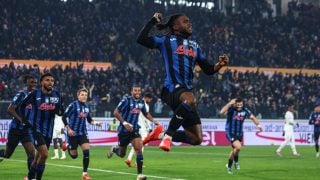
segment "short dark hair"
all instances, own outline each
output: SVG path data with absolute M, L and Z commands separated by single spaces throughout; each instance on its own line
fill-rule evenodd
M 43 79 L 48 76 L 52 77 L 54 76 L 50 73 L 46 73 L 44 74 L 40 77 L 40 81 L 41 83 Z
M 141 88 L 141 86 L 137 84 L 133 84 L 131 90 L 134 88 L 139 87 Z
M 236 98 L 235 102 L 238 103 L 243 101 L 242 98 L 238 97 L 239 98 Z
M 146 92 L 144 96 L 145 97 L 152 99 L 153 97 L 151 93 L 147 92 Z
M 160 30 L 162 30 L 168 28 L 169 28 L 171 32 L 173 31 L 173 27 L 175 20 L 179 18 L 181 16 L 185 16 L 185 14 L 179 13 L 175 14 L 174 14 L 170 16 L 169 15 L 169 19 L 166 23 L 162 24 L 157 24 L 157 28 Z
M 26 84 L 28 79 L 35 79 L 35 77 L 29 74 L 28 74 L 24 76 L 23 79 L 23 83 L 25 83 Z

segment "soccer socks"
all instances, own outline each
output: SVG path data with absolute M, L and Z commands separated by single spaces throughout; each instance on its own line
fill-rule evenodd
M 177 142 L 181 142 L 191 144 L 191 142 L 189 136 L 186 135 L 188 134 L 184 133 L 186 132 L 182 130 L 178 130 L 172 137 L 172 141 Z
M 37 180 L 41 180 L 42 178 L 43 173 L 45 168 L 45 164 L 37 164 L 36 169 L 36 178 Z
M 231 168 L 233 163 L 233 160 L 229 159 L 228 162 L 228 168 Z
M 237 163 L 238 163 L 238 160 L 239 156 L 234 156 L 234 162 Z
M 4 157 L 5 153 L 5 149 L 1 149 L 0 152 L 0 157 Z
M 166 132 L 166 134 L 172 137 L 176 131 L 182 124 L 184 121 L 188 116 L 188 112 L 194 111 L 193 110 L 189 105 L 185 103 L 181 103 L 177 108 L 171 120 L 170 121 L 169 126 Z
M 34 158 L 28 158 L 27 160 L 27 164 L 28 170 L 30 170 L 32 162 L 33 162 Z
M 83 150 L 83 172 L 87 172 L 87 171 L 89 164 L 89 149 L 85 150 Z
M 137 173 L 140 174 L 142 174 L 143 160 L 143 156 L 144 155 L 140 154 L 136 156 L 137 169 Z
M 320 145 L 316 144 L 315 145 L 316 152 L 319 152 L 319 146 Z

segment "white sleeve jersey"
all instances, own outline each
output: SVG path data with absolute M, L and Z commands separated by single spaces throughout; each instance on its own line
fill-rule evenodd
M 295 125 L 294 116 L 293 112 L 289 111 L 287 111 L 285 115 L 285 124 L 287 125 L 291 125 L 291 126 Z
M 56 114 L 54 122 L 54 131 L 61 131 L 62 128 L 64 128 L 64 124 L 62 120 L 62 117 L 61 116 L 57 116 Z
M 140 112 L 138 120 L 138 124 L 140 127 L 139 133 L 143 136 L 143 134 L 148 134 L 151 128 L 150 121 L 144 116 L 142 112 Z M 146 112 L 149 112 L 149 105 L 146 103 L 145 102 Z

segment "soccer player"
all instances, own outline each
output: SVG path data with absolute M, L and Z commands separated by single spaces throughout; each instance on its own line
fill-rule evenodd
M 25 89 L 17 93 L 12 100 L 12 101 L 8 107 L 8 113 L 13 117 L 11 122 L 9 131 L 8 136 L 8 141 L 6 145 L 6 149 L 0 149 L 0 162 L 5 158 L 10 158 L 20 141 L 23 146 L 27 155 L 27 166 L 29 170 L 35 155 L 35 148 L 32 141 L 32 135 L 30 127 L 27 127 L 20 114 L 18 108 L 19 105 L 22 100 L 37 87 L 37 79 L 30 75 L 25 75 L 23 81 L 26 85 Z M 24 110 L 26 115 L 24 118 L 29 119 L 32 110 L 32 106 L 30 103 Z
M 138 119 L 138 125 L 140 126 L 139 133 L 141 136 L 142 141 L 143 141 L 150 131 L 151 129 L 150 121 L 140 112 Z M 143 100 L 145 104 L 146 111 L 150 112 L 149 111 L 149 103 L 153 102 L 152 101 L 152 96 L 150 93 L 146 93 L 143 98 Z M 131 162 L 132 158 L 135 153 L 134 148 L 132 147 L 127 158 L 124 162 L 130 167 L 132 166 Z M 144 150 L 144 147 L 142 147 L 142 154 Z
M 138 118 L 141 111 L 145 117 L 156 125 L 158 125 L 158 123 L 147 110 L 145 103 L 141 98 L 141 87 L 137 85 L 134 85 L 131 90 L 131 96 L 126 97 L 122 99 L 114 111 L 114 116 L 120 121 L 120 125 L 118 129 L 118 136 L 119 146 L 112 146 L 110 150 L 107 153 L 107 158 L 111 158 L 113 154 L 115 154 L 122 158 L 126 155 L 127 146 L 131 143 L 135 151 L 136 155 L 137 172 L 138 174 L 137 179 L 142 180 L 148 178 L 142 174 L 143 160 L 143 154 L 142 149 L 143 145 L 142 143 L 141 136 L 139 133 L 140 126 L 138 123 Z
M 297 153 L 295 145 L 294 128 L 295 125 L 300 126 L 294 120 L 294 105 L 289 105 L 286 113 L 285 114 L 285 119 L 284 132 L 285 140 L 284 140 L 276 151 L 276 154 L 280 157 L 282 157 L 281 152 L 282 149 L 288 144 L 290 144 L 291 148 L 292 151 L 294 156 L 301 156 L 299 155 L 301 154 Z
M 170 150 L 172 141 L 178 142 L 182 142 L 194 145 L 199 145 L 202 141 L 202 130 L 200 118 L 196 109 L 195 97 L 192 92 L 193 86 L 192 88 L 193 71 L 197 63 L 206 74 L 211 75 L 219 71 L 224 66 L 228 64 L 228 59 L 227 55 L 220 56 L 218 64 L 211 65 L 205 57 L 203 52 L 199 45 L 193 40 L 188 39 L 192 33 L 192 25 L 190 20 L 185 14 L 173 14 L 165 24 L 161 24 L 162 17 L 161 13 L 156 12 L 152 18 L 144 27 L 139 34 L 137 40 L 138 43 L 150 49 L 158 48 L 163 58 L 165 66 L 166 76 L 161 95 L 161 99 L 173 109 L 174 113 L 167 130 L 160 144 L 160 148 L 166 151 Z M 160 30 L 169 30 L 169 35 L 154 36 L 150 36 L 149 33 L 153 26 L 155 26 Z M 158 139 L 160 133 L 159 129 L 155 128 L 154 132 L 151 132 L 152 137 L 150 140 Z M 182 125 L 185 129 L 178 132 L 178 129 Z
M 314 112 L 312 112 L 309 118 L 309 123 L 310 125 L 314 125 L 314 139 L 315 143 L 316 157 L 318 158 L 320 156 L 319 151 L 319 144 L 320 128 L 320 105 L 318 105 L 314 108 Z
M 231 144 L 232 148 L 231 152 L 229 156 L 228 162 L 226 165 L 227 171 L 230 175 L 231 174 L 233 173 L 231 168 L 234 161 L 234 166 L 236 170 L 240 170 L 240 166 L 238 162 L 239 160 L 239 153 L 242 145 L 241 144 L 243 136 L 243 124 L 245 119 L 247 118 L 251 119 L 260 131 L 263 131 L 262 127 L 259 123 L 258 119 L 243 105 L 243 100 L 240 98 L 236 98 L 238 99 L 233 99 L 228 103 L 221 109 L 220 114 L 222 114 L 227 115 L 227 119 L 225 127 L 226 136 L 229 141 Z
M 53 138 L 54 152 L 54 156 L 50 158 L 53 159 L 59 159 L 59 147 L 60 147 L 61 153 L 61 157 L 60 159 L 66 159 L 66 156 L 65 151 L 62 147 L 63 143 L 62 137 L 64 133 L 64 125 L 61 116 L 56 116 L 54 123 Z
M 23 110 L 30 104 L 32 105 L 32 115 L 27 122 L 31 125 L 33 133 L 34 143 L 37 151 L 36 156 L 33 161 L 28 174 L 28 179 L 42 179 L 42 176 L 45 169 L 45 165 L 48 155 L 48 151 L 52 138 L 53 129 L 55 116 L 56 114 L 61 115 L 63 111 L 62 102 L 59 92 L 53 89 L 54 83 L 54 79 L 51 73 L 45 73 L 40 77 L 41 88 L 33 91 L 21 102 L 20 107 L 20 112 L 22 115 L 23 119 L 26 119 L 27 114 L 25 114 Z
M 72 159 L 78 158 L 78 154 L 77 149 L 80 144 L 83 154 L 83 167 L 82 180 L 89 180 L 91 179 L 88 173 L 89 159 L 89 151 L 90 147 L 89 142 L 87 135 L 86 121 L 91 124 L 101 126 L 101 122 L 94 121 L 91 116 L 89 107 L 86 104 L 88 97 L 88 90 L 84 88 L 77 90 L 77 100 L 72 102 L 66 109 L 64 113 L 62 118 L 64 123 L 67 128 L 68 134 L 68 141 L 69 145 L 68 148 L 68 152 Z

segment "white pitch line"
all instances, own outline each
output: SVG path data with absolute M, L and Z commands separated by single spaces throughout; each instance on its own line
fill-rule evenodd
M 124 172 L 108 170 L 92 168 L 87 168 L 92 171 L 103 172 L 117 174 L 128 175 L 137 176 L 137 174 Z M 83 169 L 83 167 L 70 165 L 57 164 L 51 163 L 46 163 L 46 165 L 49 165 L 59 167 L 64 167 L 78 169 Z M 176 180 L 184 180 L 186 179 L 174 178 L 164 177 L 160 176 L 148 175 L 144 174 L 149 178 L 163 179 Z M 6 159 L 6 161 L 10 161 L 21 162 L 25 163 L 27 161 L 23 160 L 18 160 L 10 159 Z

